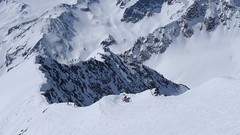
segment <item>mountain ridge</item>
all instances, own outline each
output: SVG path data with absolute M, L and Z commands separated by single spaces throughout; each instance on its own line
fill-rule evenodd
M 239 97 L 240 55 L 239 51 L 240 3 L 236 0 L 107 0 L 0 0 L 0 33 L 4 33 L 0 37 L 0 103 L 0 135 L 11 134 L 29 135 L 36 134 L 49 134 L 53 135 L 66 134 L 151 134 L 236 134 L 240 133 L 239 122 Z

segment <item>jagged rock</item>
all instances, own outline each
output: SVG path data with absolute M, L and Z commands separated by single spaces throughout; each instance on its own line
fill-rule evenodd
M 142 19 L 146 16 L 151 16 L 155 13 L 160 13 L 162 6 L 162 4 L 166 1 L 164 0 L 138 0 L 135 4 L 125 10 L 123 17 L 121 20 L 121 21 L 128 22 L 136 23 Z
M 110 35 L 108 37 L 108 38 L 101 42 L 101 45 L 105 47 L 107 47 L 115 44 L 116 46 L 117 43 L 115 39 L 113 39 L 115 38 Z
M 130 0 L 117 0 L 116 6 L 117 5 L 119 5 L 120 8 L 124 8 L 125 6 Z
M 238 7 L 240 7 L 240 1 L 238 0 L 233 0 L 234 4 Z
M 187 10 L 185 15 L 183 15 L 183 18 L 189 21 L 194 20 L 192 19 L 196 19 L 202 16 L 205 16 L 207 8 L 206 6 L 207 6 L 205 3 L 206 0 L 202 0 L 200 1 L 195 1 Z
M 186 86 L 180 85 L 174 83 L 166 79 L 161 75 L 155 71 L 141 64 L 124 62 L 120 57 L 114 54 L 108 50 L 109 55 L 102 55 L 104 62 L 99 61 L 92 59 L 72 65 L 67 65 L 61 64 L 54 60 L 50 58 L 45 58 L 38 55 L 36 62 L 41 65 L 40 69 L 45 75 L 47 79 L 47 83 L 41 88 L 42 93 L 47 99 L 48 103 L 74 102 L 77 106 L 87 106 L 92 104 L 100 99 L 104 96 L 108 95 L 124 93 L 138 93 L 148 89 L 157 88 L 160 94 L 166 96 L 173 95 L 177 95 L 189 89 Z
M 214 31 L 217 27 L 219 24 L 219 19 L 218 21 L 217 17 L 209 17 L 205 19 L 204 23 L 206 27 L 206 30 L 209 31 Z

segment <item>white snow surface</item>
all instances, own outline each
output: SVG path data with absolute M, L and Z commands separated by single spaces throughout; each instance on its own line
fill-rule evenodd
M 73 4 L 77 3 L 77 0 L 14 0 L 20 3 L 24 3 L 28 5 L 29 6 L 31 11 L 30 12 L 35 15 L 38 16 L 49 10 L 50 10 L 54 7 L 59 5 L 63 3 L 68 4 Z
M 208 134 L 215 135 L 235 135 L 240 134 L 240 78 L 228 77 L 215 78 L 205 83 L 199 87 L 193 89 L 179 96 L 175 96 L 165 97 L 163 96 L 153 97 L 150 90 L 134 95 L 127 95 L 132 98 L 130 103 L 126 103 L 122 101 L 124 94 L 117 96 L 109 96 L 105 97 L 98 102 L 88 107 L 74 107 L 72 103 L 52 104 L 50 105 L 46 102 L 44 97 L 39 94 L 39 87 L 45 80 L 43 76 L 39 71 L 37 65 L 34 65 L 34 59 L 31 58 L 1 77 L 0 80 L 0 99 L 1 103 L 0 108 L 0 135 L 12 135 L 16 134 L 33 135 L 110 135 L 114 134 L 119 135 L 125 134 L 152 135 L 156 135 L 160 134 L 165 135 L 204 135 Z M 9 84 L 14 78 L 14 85 Z
M 213 32 L 198 31 L 190 38 L 178 37 L 174 42 L 167 50 L 164 54 L 152 56 L 145 64 L 163 74 L 167 78 L 175 82 L 181 83 L 185 84 L 191 88 L 199 86 L 203 83 L 213 78 L 224 76 L 240 76 L 240 58 L 239 47 L 240 49 L 239 41 L 240 43 L 239 29 L 229 29 L 219 26 L 220 27 Z

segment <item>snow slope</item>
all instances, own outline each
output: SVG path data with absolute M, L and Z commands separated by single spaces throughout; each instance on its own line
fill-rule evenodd
M 236 135 L 240 134 L 240 98 L 240 78 L 228 77 L 216 78 L 211 80 L 199 87 L 191 90 L 179 96 L 172 96 L 168 97 L 160 96 L 154 97 L 149 90 L 142 93 L 134 95 L 127 95 L 131 98 L 131 102 L 127 103 L 122 101 L 124 94 L 117 96 L 109 96 L 105 97 L 98 102 L 88 107 L 74 107 L 72 103 L 53 104 L 49 105 L 39 93 L 39 85 L 45 81 L 42 77 L 42 74 L 37 70 L 37 66 L 33 66 L 34 61 L 30 59 L 0 78 L 0 86 L 5 89 L 0 89 L 1 94 L 0 97 L 1 101 L 0 110 L 0 135 L 7 135 L 17 134 L 30 135 L 77 135 L 81 134 L 86 135 L 103 135 L 122 134 L 155 135 L 159 134 L 168 135 L 172 135 L 176 134 L 183 135 L 193 135 L 191 134 L 202 135 L 208 134 L 215 135 Z M 6 85 L 13 77 L 17 85 Z
M 223 27 L 220 27 L 214 31 L 210 33 L 203 31 L 196 33 L 189 39 L 187 39 L 180 37 L 174 41 L 173 45 L 170 46 L 164 54 L 160 55 L 155 55 L 150 58 L 145 64 L 161 73 L 168 78 L 176 82 L 185 84 L 190 87 L 196 87 L 209 80 L 216 77 L 227 76 L 240 76 L 240 58 L 239 47 L 240 49 L 239 41 L 240 43 L 239 29 L 232 29 L 230 30 Z

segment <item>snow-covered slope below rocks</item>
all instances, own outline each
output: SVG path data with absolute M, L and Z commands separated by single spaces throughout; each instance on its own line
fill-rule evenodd
M 240 76 L 240 58 L 239 47 L 240 49 L 239 41 L 240 43 L 239 29 L 235 29 L 229 30 L 223 27 L 220 27 L 213 32 L 209 33 L 204 31 L 194 34 L 191 38 L 187 39 L 181 38 L 176 39 L 172 45 L 168 48 L 164 54 L 160 55 L 155 55 L 151 57 L 149 61 L 145 62 L 145 64 L 154 69 L 160 72 L 165 76 L 171 80 L 181 83 L 185 84 L 192 88 L 198 86 L 207 81 L 213 78 L 223 76 Z
M 70 134 L 74 135 L 85 134 L 97 135 L 102 134 L 106 135 L 119 134 L 124 134 L 155 135 L 160 133 L 166 135 L 171 135 L 175 134 L 184 135 L 193 135 L 191 134 L 202 135 L 209 134 L 213 135 L 240 134 L 240 116 L 239 118 L 240 108 L 239 102 L 240 79 L 231 77 L 219 78 L 213 79 L 200 87 L 191 90 L 179 96 L 172 96 L 168 97 L 160 96 L 154 97 L 150 91 L 146 91 L 142 93 L 134 95 L 128 95 L 130 102 L 128 103 L 121 101 L 126 95 L 104 97 L 103 99 L 89 107 L 74 107 L 73 103 L 49 104 L 39 95 L 39 85 L 45 81 L 42 77 L 41 73 L 37 70 L 38 66 L 33 66 L 34 62 L 32 59 L 11 70 L 8 74 L 0 78 L 1 93 L 0 118 L 0 135 L 20 134 L 27 135 L 63 135 Z M 15 85 L 7 85 L 14 79 Z

